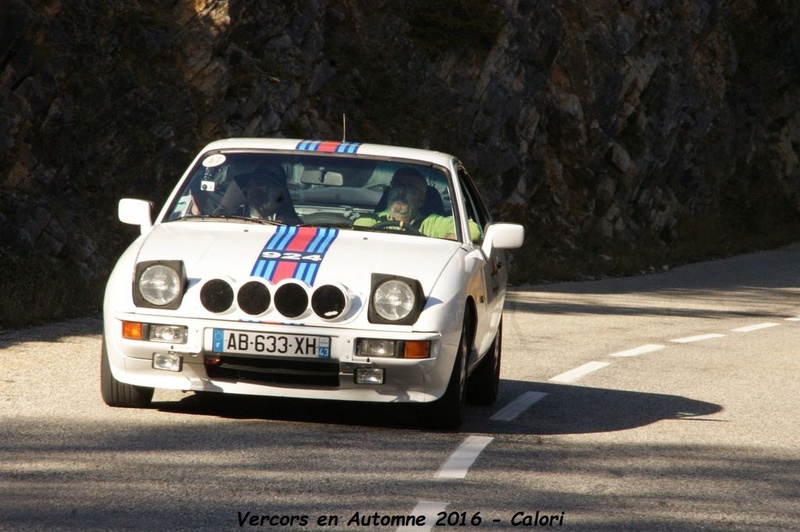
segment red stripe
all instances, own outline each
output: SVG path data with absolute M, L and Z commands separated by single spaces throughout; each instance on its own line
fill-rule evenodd
M 318 229 L 307 227 L 300 227 L 292 240 L 286 246 L 285 251 L 300 252 L 305 251 L 310 243 L 317 233 Z M 279 261 L 272 276 L 272 282 L 277 282 L 283 279 L 290 278 L 294 276 L 295 271 L 299 264 L 297 261 Z
M 271 281 L 275 283 L 284 279 L 293 277 L 295 270 L 298 265 L 297 261 L 280 261 L 277 265 L 272 276 Z
M 300 227 L 295 235 L 286 247 L 286 251 L 293 251 L 298 252 L 305 251 L 311 241 L 315 236 L 317 232 L 317 228 L 305 227 Z
M 336 149 L 341 143 L 334 141 L 324 141 L 319 144 L 317 151 L 330 153 L 334 153 Z

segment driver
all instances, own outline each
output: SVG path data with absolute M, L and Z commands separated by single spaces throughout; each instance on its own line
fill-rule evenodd
M 424 202 L 428 185 L 423 175 L 416 170 L 408 167 L 403 167 L 396 171 L 391 181 L 387 194 L 387 202 L 385 210 L 359 218 L 354 222 L 354 226 L 361 226 L 365 227 L 388 222 L 401 228 L 407 225 L 426 236 L 437 238 L 444 238 L 455 240 L 455 226 L 453 217 L 434 214 L 426 215 L 419 210 Z M 470 220 L 470 231 L 473 241 L 480 238 L 480 231 L 476 223 Z

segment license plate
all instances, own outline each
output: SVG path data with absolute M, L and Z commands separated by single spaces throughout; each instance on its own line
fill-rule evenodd
M 213 329 L 212 336 L 212 351 L 220 353 L 255 354 L 300 357 L 319 358 L 330 359 L 330 337 L 326 336 L 280 334 L 220 329 Z

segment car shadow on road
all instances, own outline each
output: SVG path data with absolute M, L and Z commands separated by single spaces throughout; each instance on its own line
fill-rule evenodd
M 503 380 L 501 384 L 501 397 L 493 407 L 478 409 L 477 414 L 487 419 L 490 427 L 486 432 L 499 433 L 548 435 L 598 433 L 627 430 L 641 427 L 665 420 L 701 420 L 711 422 L 724 422 L 724 420 L 707 418 L 724 410 L 720 405 L 682 396 L 570 385 L 521 381 Z M 509 403 L 527 393 L 545 394 L 541 399 L 509 421 L 492 421 L 491 416 Z
M 705 418 L 723 410 L 720 405 L 679 396 L 567 385 L 523 381 L 503 380 L 501 384 L 501 396 L 493 407 L 467 406 L 461 432 L 544 435 L 577 434 L 628 430 L 671 419 L 725 422 Z M 391 403 L 387 404 L 289 399 L 200 393 L 188 395 L 179 401 L 166 401 L 154 402 L 153 407 L 166 412 L 237 419 L 352 425 L 369 427 L 417 430 L 427 430 L 418 425 L 415 409 L 412 405 Z M 491 417 L 505 406 L 527 392 L 545 394 L 542 399 L 525 409 L 508 422 L 495 420 Z
M 413 408 L 408 405 L 367 403 L 344 401 L 330 401 L 265 397 L 215 393 L 214 392 L 189 394 L 179 401 L 152 402 L 154 407 L 165 412 L 213 416 L 232 419 L 236 419 L 353 425 L 395 428 L 413 428 L 416 423 L 416 416 Z

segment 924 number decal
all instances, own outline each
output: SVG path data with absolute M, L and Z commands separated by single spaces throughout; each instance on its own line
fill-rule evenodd
M 323 255 L 319 254 L 306 254 L 298 252 L 278 251 L 264 251 L 260 254 L 262 259 L 273 260 L 299 261 L 320 262 L 323 260 Z

